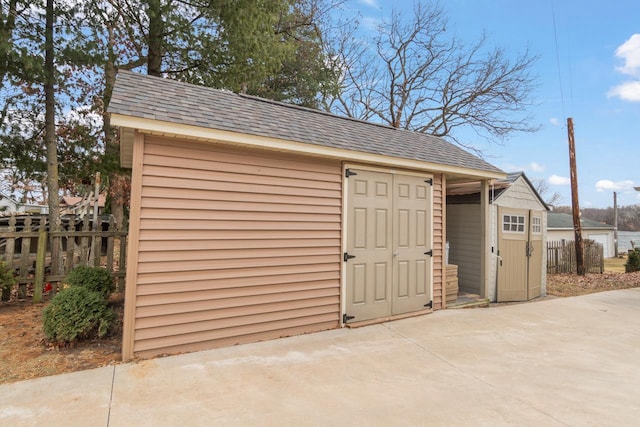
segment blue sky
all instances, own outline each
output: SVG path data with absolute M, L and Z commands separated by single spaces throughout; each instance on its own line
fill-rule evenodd
M 482 140 L 465 142 L 482 148 L 488 161 L 508 172 L 524 170 L 529 178 L 545 179 L 549 184 L 551 192 L 560 192 L 562 205 L 571 205 L 566 118 L 574 119 L 580 207 L 605 207 L 613 205 L 613 191 L 617 191 L 619 206 L 640 203 L 640 193 L 632 188 L 640 185 L 640 26 L 640 0 L 546 0 L 534 1 L 512 0 L 442 0 L 440 4 L 449 17 L 449 29 L 462 40 L 473 41 L 483 30 L 488 34 L 490 44 L 505 48 L 513 56 L 527 48 L 540 57 L 534 70 L 540 84 L 533 95 L 537 105 L 530 111 L 541 130 L 532 134 L 515 134 L 502 145 L 486 144 Z M 372 24 L 389 15 L 392 7 L 409 15 L 413 9 L 413 1 L 349 0 L 346 7 L 360 13 L 365 23 Z M 470 132 L 468 138 L 475 138 Z

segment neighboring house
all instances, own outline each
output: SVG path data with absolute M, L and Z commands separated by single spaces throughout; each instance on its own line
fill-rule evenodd
M 95 204 L 95 198 L 91 195 L 87 197 L 65 196 L 61 197 L 60 204 L 60 211 L 61 215 L 76 215 L 83 216 L 88 214 L 93 215 Z M 100 194 L 98 198 L 98 215 L 102 214 L 105 206 L 106 196 L 105 194 Z
M 446 234 L 449 244 L 449 262 L 458 266 L 459 287 L 462 291 L 481 295 L 492 301 L 526 301 L 546 294 L 546 234 L 545 229 L 548 208 L 524 173 L 510 173 L 506 179 L 496 181 L 486 196 L 490 199 L 488 208 L 483 204 L 479 186 L 467 183 L 451 185 L 447 190 Z M 483 229 L 490 229 L 490 241 L 484 241 L 482 235 Z M 489 263 L 482 262 L 481 254 L 488 251 L 491 255 Z M 488 287 L 483 290 L 482 285 L 484 276 L 488 276 Z
M 0 191 L 0 215 L 8 215 L 14 213 L 48 214 L 48 207 L 45 205 L 41 205 L 27 204 L 18 202 L 8 195 Z
M 615 256 L 615 227 L 607 224 L 584 218 L 581 219 L 582 238 L 592 240 L 602 245 L 605 258 L 611 258 Z M 571 214 L 552 212 L 548 212 L 548 218 L 547 231 L 548 241 L 563 241 L 561 240 L 571 241 L 575 240 L 575 235 L 573 223 L 573 218 Z
M 445 275 L 446 199 L 448 185 L 469 183 L 481 189 L 480 211 L 489 212 L 489 190 L 494 179 L 505 179 L 506 173 L 443 139 L 266 100 L 120 70 L 109 109 L 113 125 L 120 127 L 122 165 L 132 167 L 132 181 L 123 344 L 123 359 L 206 349 L 391 319 L 428 312 L 447 307 L 442 289 Z M 492 261 L 489 220 L 480 224 L 481 260 L 487 270 Z M 478 278 L 483 293 L 488 293 L 489 275 Z

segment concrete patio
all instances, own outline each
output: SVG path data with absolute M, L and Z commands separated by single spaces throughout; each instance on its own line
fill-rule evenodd
M 2 385 L 0 389 L 0 426 L 96 426 L 355 425 L 378 426 L 405 425 L 538 425 L 605 426 L 637 425 L 640 416 L 640 288 L 568 298 L 476 309 L 439 311 L 429 315 L 355 329 L 336 330 L 272 341 L 144 361 Z

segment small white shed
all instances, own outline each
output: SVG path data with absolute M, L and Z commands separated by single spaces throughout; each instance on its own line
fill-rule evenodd
M 507 179 L 497 181 L 485 191 L 489 193 L 483 196 L 481 186 L 468 184 L 452 185 L 447 188 L 446 219 L 446 230 L 449 246 L 449 264 L 458 265 L 458 281 L 460 291 L 478 295 L 491 301 L 526 301 L 546 294 L 546 225 L 548 208 L 524 173 L 520 172 L 507 175 Z M 488 222 L 486 228 L 490 233 L 490 247 L 483 248 L 482 223 Z M 484 212 L 480 202 L 483 197 L 489 197 L 488 211 Z M 483 259 L 480 255 L 484 249 L 491 255 Z

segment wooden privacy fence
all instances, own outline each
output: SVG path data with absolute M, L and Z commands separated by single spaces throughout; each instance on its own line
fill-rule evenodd
M 574 241 L 569 241 L 563 240 L 561 241 L 551 241 L 547 242 L 547 274 L 566 273 L 576 273 L 577 267 Z M 584 251 L 585 269 L 587 273 L 604 273 L 604 259 L 603 246 L 592 240 L 583 240 Z
M 0 226 L 0 260 L 11 266 L 17 272 L 18 298 L 26 298 L 27 284 L 33 284 L 33 302 L 42 302 L 43 283 L 51 283 L 51 293 L 57 292 L 57 284 L 77 265 L 94 266 L 104 266 L 115 280 L 117 290 L 121 291 L 124 287 L 127 236 L 126 232 L 116 231 L 115 223 L 112 217 L 107 221 L 99 221 L 94 224 L 88 215 L 83 218 L 74 217 L 64 222 L 62 231 L 53 232 L 48 229 L 46 216 L 17 218 L 13 216 L 9 218 L 8 225 Z

